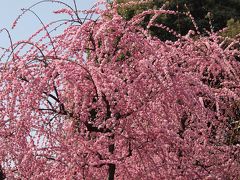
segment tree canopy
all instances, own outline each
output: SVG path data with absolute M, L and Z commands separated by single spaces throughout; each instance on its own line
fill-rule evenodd
M 197 39 L 173 31 L 155 21 L 158 16 L 168 15 L 179 16 L 176 11 L 160 9 L 156 10 L 146 10 L 127 20 L 118 14 L 122 7 L 115 1 L 110 5 L 104 2 L 97 3 L 92 9 L 81 12 L 63 3 L 66 8 L 55 11 L 55 14 L 68 14 L 70 18 L 50 23 L 40 29 L 27 40 L 13 43 L 9 48 L 2 48 L 0 70 L 0 177 L 10 179 L 120 179 L 238 179 L 240 175 L 240 133 L 239 129 L 240 95 L 240 63 L 237 59 L 240 55 L 239 49 L 235 48 L 236 41 L 226 45 L 220 34 L 210 32 L 208 36 L 201 36 Z M 173 41 L 164 41 L 152 35 L 151 30 L 152 26 L 160 28 L 175 36 L 177 40 Z M 53 37 L 52 32 L 63 24 L 67 26 L 61 34 Z M 150 18 L 147 26 L 143 27 L 142 23 L 146 17 Z M 32 9 L 28 8 L 19 17 L 23 18 L 24 13 Z M 94 12 L 99 18 L 91 19 Z M 80 13 L 85 13 L 85 17 L 81 18 Z M 49 1 L 55 3 L 60 1 Z M 18 25 L 16 20 L 14 26 Z
M 168 27 L 174 29 L 179 33 L 183 35 L 187 34 L 190 29 L 196 29 L 193 25 L 191 17 L 187 16 L 186 13 L 190 13 L 192 16 L 201 33 L 206 34 L 206 30 L 211 32 L 211 28 L 215 31 L 221 30 L 227 26 L 227 21 L 231 19 L 236 20 L 240 19 L 240 1 L 236 0 L 228 0 L 224 1 L 214 0 L 170 0 L 150 0 L 143 4 L 124 7 L 119 10 L 119 14 L 123 16 L 125 19 L 129 20 L 135 15 L 145 10 L 150 9 L 157 9 L 161 8 L 168 9 L 181 12 L 177 16 L 167 15 L 160 15 L 157 22 L 162 23 Z M 165 39 L 174 39 L 174 37 L 170 34 L 164 31 L 158 30 L 160 29 L 156 27 L 152 27 L 152 33 L 160 38 Z M 131 0 L 118 0 L 118 3 L 126 3 Z M 149 17 L 145 19 L 146 23 L 149 19 Z M 135 0 L 135 2 L 140 2 L 139 0 Z M 240 33 L 240 30 L 237 31 Z

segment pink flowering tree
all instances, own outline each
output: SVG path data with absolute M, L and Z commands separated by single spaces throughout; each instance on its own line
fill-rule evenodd
M 217 33 L 209 33 L 209 36 L 192 39 L 188 35 L 182 36 L 161 24 L 156 24 L 154 19 L 163 14 L 177 14 L 177 12 L 165 10 L 149 10 L 135 16 L 129 21 L 125 21 L 117 12 L 117 8 L 135 3 L 121 4 L 114 3 L 110 5 L 101 1 L 89 11 L 80 12 L 86 14 L 85 19 L 79 16 L 79 11 L 64 4 L 65 8 L 54 13 L 67 13 L 70 18 L 45 25 L 27 40 L 13 43 L 10 48 L 2 50 L 0 69 L 0 146 L 1 178 L 14 179 L 107 179 L 111 180 L 116 179 L 238 179 L 240 175 L 240 135 L 239 131 L 240 63 L 236 60 L 240 52 L 234 48 L 237 42 L 234 41 L 226 46 Z M 162 28 L 176 36 L 178 40 L 174 42 L 168 41 L 164 42 L 150 35 L 148 29 L 152 26 Z M 62 34 L 55 36 L 51 36 L 51 30 L 58 27 L 63 23 L 67 26 Z M 143 28 L 139 25 L 146 15 L 152 15 L 147 27 Z M 97 19 L 90 19 L 92 13 L 99 15 Z M 23 11 L 29 13 L 30 8 Z M 101 9 L 102 5 L 106 7 Z

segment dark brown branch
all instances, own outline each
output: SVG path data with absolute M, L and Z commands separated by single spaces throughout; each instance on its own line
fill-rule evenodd
M 43 92 L 44 94 L 50 97 L 56 101 L 56 102 L 60 103 L 60 100 L 58 98 L 51 94 L 46 93 L 48 92 Z
M 49 157 L 44 155 L 38 154 L 40 155 L 36 155 L 36 157 L 42 157 L 47 159 L 47 160 L 60 162 L 61 163 L 65 165 L 66 166 L 68 165 L 63 161 L 57 159 L 53 157 Z
M 195 165 L 200 167 L 209 173 L 211 172 L 207 169 L 210 167 L 211 167 L 211 165 L 207 165 L 209 166 L 203 164 L 198 160 L 196 160 Z
M 108 171 L 109 173 L 108 180 L 114 180 L 115 171 L 116 167 L 116 165 L 111 163 L 110 165 L 109 163 L 109 167 Z
M 103 96 L 102 96 L 104 103 L 105 101 L 106 107 L 106 113 L 105 120 L 109 119 L 110 117 L 111 119 L 111 115 L 112 113 L 110 109 L 110 104 L 106 97 L 107 96 L 103 93 L 102 92 Z
M 183 135 L 186 130 L 187 126 L 186 122 L 187 123 L 188 116 L 186 112 L 185 111 L 181 118 L 180 123 L 180 127 L 178 133 L 180 137 L 180 138 L 184 139 L 184 136 Z
M 12 53 L 13 54 L 14 53 L 13 42 L 11 36 L 11 35 L 8 29 L 4 28 L 0 30 L 0 32 L 4 31 L 8 34 L 9 42 L 10 40 L 10 45 Z
M 51 102 L 47 99 L 48 104 L 50 105 L 53 110 L 54 108 L 54 107 Z
M 31 42 L 26 41 L 22 41 L 22 42 L 17 43 L 15 47 L 13 49 L 11 53 L 8 57 L 7 61 L 8 61 L 10 57 L 13 53 L 16 48 L 20 45 L 22 44 L 26 44 L 31 45 L 37 48 L 41 54 L 44 59 L 46 59 L 44 54 L 42 50 L 35 44 Z
M 59 95 L 57 89 L 57 88 L 54 84 L 53 88 L 54 86 L 54 91 L 58 99 L 59 99 Z
M 100 128 L 96 127 L 91 124 L 87 122 L 84 123 L 87 128 L 88 131 L 93 132 L 107 133 L 111 133 L 112 132 L 111 129 L 105 128 Z
M 114 180 L 115 171 L 116 169 L 116 165 L 112 163 L 108 164 L 108 180 Z M 114 153 L 115 147 L 114 143 L 112 144 L 110 144 L 108 148 L 109 151 L 112 155 Z M 114 135 L 112 135 L 108 138 L 113 139 L 114 139 Z
M 25 76 L 20 76 L 19 79 L 26 82 L 29 82 L 26 78 Z
M 6 179 L 6 176 L 3 171 L 1 165 L 0 168 L 0 180 L 2 180 Z
M 64 104 L 59 100 L 57 91 L 56 90 L 56 86 L 55 88 L 55 92 L 57 97 L 53 96 L 55 95 L 49 94 L 47 92 L 43 92 L 44 94 L 50 97 L 55 100 L 55 101 L 59 103 L 59 113 L 63 115 L 69 115 L 70 114 L 65 108 Z
M 79 21 L 80 24 L 83 24 L 81 20 L 81 19 L 78 14 L 78 10 L 77 5 L 75 0 L 73 0 L 75 11 L 74 11 L 76 16 Z
M 96 49 L 96 45 L 93 37 L 93 32 L 91 32 L 90 35 L 89 39 L 92 43 L 93 47 L 93 51 L 97 50 Z
M 37 110 L 44 111 L 51 111 L 55 113 L 56 113 L 58 112 L 54 109 L 44 108 L 40 108 Z
M 132 150 L 133 152 L 130 140 L 128 143 L 128 155 L 125 157 L 131 157 L 132 155 Z

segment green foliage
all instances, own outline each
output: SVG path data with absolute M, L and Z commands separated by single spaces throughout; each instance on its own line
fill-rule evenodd
M 232 145 L 239 143 L 240 131 L 240 101 L 235 101 L 237 102 L 232 103 L 229 108 L 227 112 L 225 113 L 229 114 L 229 131 L 227 135 L 227 144 Z
M 227 21 L 227 30 L 222 33 L 223 36 L 227 37 L 234 38 L 239 34 L 240 34 L 240 20 L 234 20 L 232 17 L 231 19 Z
M 130 20 L 133 16 L 142 12 L 149 9 L 153 9 L 154 5 L 153 7 L 154 3 L 152 2 L 145 2 L 147 3 L 136 5 L 130 6 L 122 8 L 120 8 L 118 9 L 118 13 L 127 20 Z M 130 1 L 132 0 L 129 0 L 118 0 L 118 3 L 126 3 Z M 134 1 L 140 1 L 138 0 L 133 0 Z
M 231 20 L 227 23 L 228 20 L 232 18 L 236 20 L 236 19 L 240 19 L 240 0 L 227 0 L 223 1 L 217 0 L 173 0 L 153 0 L 147 3 L 139 5 L 134 5 L 130 7 L 119 8 L 119 14 L 123 16 L 127 20 L 131 19 L 134 15 L 138 14 L 145 10 L 150 9 L 158 9 L 165 5 L 165 9 L 175 10 L 181 12 L 190 12 L 196 22 L 200 32 L 203 34 L 207 31 L 213 30 L 216 31 L 223 29 L 226 25 L 230 26 L 230 30 L 228 32 L 231 36 L 236 34 L 239 30 L 239 22 L 231 24 L 233 20 Z M 189 17 L 181 13 L 177 16 L 169 15 L 165 15 L 158 18 L 157 22 L 165 25 L 183 35 L 185 35 L 189 30 L 194 28 L 192 21 Z M 167 32 L 158 28 L 153 27 L 150 29 L 152 34 L 158 37 L 163 40 L 169 39 L 174 41 L 174 37 Z M 126 3 L 132 0 L 118 0 L 118 3 Z M 150 18 L 151 17 L 146 17 L 143 26 L 146 25 Z M 136 1 L 141 1 L 139 0 L 133 0 Z
M 238 0 L 226 0 L 222 1 L 218 0 L 206 0 L 206 1 L 203 7 L 204 8 L 208 11 L 210 11 L 212 15 L 213 25 L 216 31 L 217 30 L 224 28 L 227 24 L 227 21 L 232 18 L 235 19 L 240 19 L 240 10 L 239 12 L 240 6 L 240 1 Z

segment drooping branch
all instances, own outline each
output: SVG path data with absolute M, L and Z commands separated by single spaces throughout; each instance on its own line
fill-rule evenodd
M 35 12 L 30 9 L 21 9 L 25 12 L 27 12 L 28 11 L 35 15 L 39 21 L 42 25 L 47 34 L 47 36 L 49 39 L 51 43 L 55 56 L 56 58 L 57 56 L 56 49 L 54 43 L 54 42 L 51 36 L 50 35 L 50 34 L 46 26 L 41 19 Z

